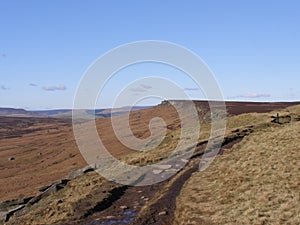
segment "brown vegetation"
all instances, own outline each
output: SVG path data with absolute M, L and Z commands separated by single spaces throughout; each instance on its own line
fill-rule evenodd
M 223 155 L 219 157 L 204 171 L 195 173 L 185 185 L 177 199 L 176 218 L 175 224 L 300 224 L 300 197 L 299 192 L 300 182 L 300 164 L 299 160 L 300 154 L 299 148 L 300 142 L 300 122 L 294 122 L 281 125 L 271 124 L 266 124 L 257 128 L 253 133 L 246 137 L 239 143 L 235 145 Z M 300 107 L 294 107 L 289 110 L 299 111 Z
M 258 206 L 251 201 L 238 198 L 244 196 L 239 188 L 235 188 L 235 184 L 246 181 L 242 174 L 247 173 L 251 180 L 242 187 L 246 197 L 259 190 L 254 181 L 274 183 L 284 175 L 276 172 L 282 170 L 266 171 L 276 173 L 271 178 L 259 180 L 269 159 L 276 162 L 282 152 L 286 152 L 294 157 L 299 157 L 295 147 L 297 143 L 292 141 L 293 137 L 289 134 L 293 130 L 290 125 L 272 123 L 272 117 L 278 112 L 266 113 L 272 110 L 286 107 L 291 104 L 277 103 L 273 105 L 269 103 L 247 104 L 235 103 L 228 103 L 229 115 L 236 115 L 227 118 L 226 143 L 221 152 L 225 151 L 225 154 L 217 158 L 209 168 L 203 172 L 198 172 L 189 178 L 199 163 L 199 158 L 202 153 L 210 133 L 210 124 L 202 120 L 199 145 L 194 157 L 184 170 L 171 179 L 159 184 L 143 188 L 125 187 L 107 181 L 94 172 L 70 181 L 66 187 L 43 199 L 37 204 L 23 210 L 23 214 L 10 218 L 9 223 L 16 224 L 22 220 L 22 224 L 43 224 L 48 223 L 79 224 L 83 221 L 107 220 L 112 216 L 120 219 L 122 215 L 117 209 L 125 205 L 136 213 L 141 212 L 137 217 L 137 221 L 145 221 L 151 217 L 156 224 L 169 223 L 173 221 L 173 213 L 175 209 L 175 201 L 168 201 L 167 196 L 174 200 L 180 192 L 175 187 L 189 179 L 181 192 L 176 204 L 176 223 L 183 224 L 206 222 L 211 223 L 217 223 L 226 217 L 227 223 L 234 223 L 232 218 L 236 216 L 236 208 L 240 210 Z M 22 198 L 36 195 L 41 186 L 66 177 L 69 172 L 75 169 L 84 167 L 86 163 L 77 148 L 73 135 L 71 121 L 67 119 L 33 118 L 7 118 L 1 118 L 0 143 L 0 174 L 1 186 L 0 191 L 1 201 L 16 198 Z M 97 127 L 101 139 L 107 148 L 114 156 L 131 164 L 142 165 L 156 162 L 166 157 L 174 148 L 177 144 L 180 132 L 180 122 L 177 114 L 172 107 L 164 105 L 130 113 L 130 124 L 135 136 L 142 139 L 147 138 L 150 134 L 148 126 L 150 120 L 154 117 L 162 117 L 166 123 L 167 135 L 161 144 L 152 151 L 144 152 L 133 151 L 120 143 L 115 136 L 109 118 L 97 120 Z M 296 161 L 296 168 L 290 168 L 286 173 L 296 172 L 292 176 L 293 183 L 278 182 L 278 192 L 274 192 L 275 196 L 283 194 L 286 198 L 297 177 L 299 181 L 299 167 Z M 280 116 L 290 115 L 296 119 L 292 124 L 298 126 L 297 117 L 300 113 L 300 107 L 294 106 L 280 112 Z M 203 108 L 198 117 L 202 118 L 209 113 L 207 105 L 202 102 L 195 102 Z M 283 158 L 275 164 L 281 167 L 285 163 L 292 167 L 291 162 L 287 162 L 288 158 Z M 272 215 L 279 215 L 281 211 L 270 207 L 267 212 Z M 253 214 L 246 212 L 250 222 L 260 221 Z M 297 221 L 298 212 L 293 210 L 291 222 Z M 299 208 L 294 202 L 297 196 L 293 195 L 294 199 L 284 202 Z M 210 210 L 218 209 L 216 215 L 209 211 L 203 211 L 208 205 Z M 208 192 L 211 187 L 216 188 L 216 195 Z M 119 192 L 120 199 L 110 197 Z M 258 154 L 261 163 L 253 161 Z M 254 202 L 259 200 L 264 207 L 264 200 L 254 198 Z M 115 117 L 121 121 L 125 115 Z M 157 205 L 165 205 L 166 209 L 161 209 Z M 280 137 L 276 142 L 272 142 L 276 136 Z M 285 190 L 280 189 L 280 185 L 285 185 Z M 231 198 L 233 199 L 230 204 L 225 202 Z M 235 144 L 246 136 L 242 142 Z M 239 114 L 248 111 L 253 113 Z M 265 193 L 269 193 L 271 189 L 267 189 Z M 255 163 L 255 169 L 250 167 Z M 289 211 L 287 207 L 282 212 Z M 15 160 L 8 160 L 11 156 Z M 112 202 L 107 204 L 107 199 Z M 265 220 L 273 222 L 277 220 Z M 233 200 L 236 205 L 231 204 Z M 246 205 L 242 207 L 244 201 Z

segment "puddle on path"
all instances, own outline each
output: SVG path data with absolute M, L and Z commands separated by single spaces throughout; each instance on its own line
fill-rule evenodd
M 111 225 L 124 224 L 128 224 L 134 221 L 135 218 L 137 214 L 138 213 L 130 210 L 128 211 L 123 212 L 123 213 L 119 218 L 113 219 L 108 219 L 102 218 L 104 219 L 94 221 L 87 224 L 88 225 Z

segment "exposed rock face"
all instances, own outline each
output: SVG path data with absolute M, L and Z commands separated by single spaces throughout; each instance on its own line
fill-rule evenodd
M 155 167 L 157 167 L 159 169 L 164 170 L 169 169 L 173 166 L 171 165 L 155 165 Z
M 12 215 L 16 212 L 20 210 L 25 207 L 25 204 L 29 202 L 32 198 L 33 197 L 29 197 L 29 198 L 20 199 L 16 199 L 7 201 L 0 203 L 0 223 L 2 223 L 7 222 Z
M 68 179 L 62 179 L 62 180 L 54 182 L 52 184 L 44 186 L 39 189 L 42 193 L 31 199 L 28 203 L 30 205 L 32 205 L 36 203 L 42 199 L 43 198 L 48 196 L 53 193 L 54 193 L 59 190 L 63 188 L 70 180 Z
M 89 172 L 91 172 L 97 169 L 97 165 L 92 165 L 94 166 L 87 166 L 83 168 L 75 170 L 69 173 L 69 176 L 68 174 L 67 179 L 74 179 L 78 177 L 80 177 Z
M 31 199 L 33 198 L 31 197 L 27 198 L 21 199 L 16 199 L 10 200 L 0 203 L 0 211 L 8 211 L 10 208 L 15 207 L 19 205 L 25 204 Z
M 18 216 L 22 215 L 30 210 L 30 207 L 40 201 L 41 199 L 46 197 L 60 190 L 66 186 L 70 180 L 74 179 L 78 177 L 82 176 L 87 173 L 95 170 L 98 167 L 95 165 L 93 166 L 87 166 L 81 169 L 77 169 L 77 170 L 71 172 L 66 179 L 59 180 L 47 185 L 42 186 L 39 190 L 41 193 L 34 197 L 31 197 L 23 199 L 16 199 L 7 201 L 0 203 L 0 223 L 3 223 L 9 221 L 10 217 L 14 216 L 12 215 Z
M 5 222 L 7 222 L 12 215 L 16 212 L 24 208 L 26 206 L 24 205 L 20 205 L 17 207 L 12 209 L 7 212 L 5 218 Z
M 155 174 L 159 174 L 163 172 L 163 170 L 153 170 L 154 175 Z
M 83 175 L 84 174 L 82 170 L 83 169 L 78 169 L 76 170 L 75 170 L 69 173 L 70 174 L 66 177 L 69 179 L 74 179 Z
M 64 186 L 71 180 L 69 179 L 61 179 L 63 180 L 56 181 L 50 184 L 43 186 L 39 189 L 40 192 L 44 192 L 48 190 L 47 189 L 51 188 L 51 186 L 56 185 L 60 186 Z

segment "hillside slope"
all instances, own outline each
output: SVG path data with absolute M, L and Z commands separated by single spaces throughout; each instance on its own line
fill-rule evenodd
M 271 124 L 261 127 L 238 143 L 232 149 L 225 151 L 224 155 L 217 157 L 212 164 L 204 171 L 194 173 L 184 186 L 177 200 L 176 207 L 176 217 L 175 224 L 300 224 L 300 152 L 299 148 L 300 144 L 300 122 L 295 122 L 284 124 Z M 294 112 L 299 112 L 299 107 L 293 107 L 287 110 Z
M 130 221 L 134 224 L 171 224 L 174 220 L 174 211 L 176 206 L 176 221 L 180 224 L 188 224 L 185 215 L 189 215 L 188 219 L 195 218 L 200 221 L 196 213 L 191 215 L 179 207 L 189 207 L 200 209 L 197 204 L 193 205 L 197 200 L 183 193 L 193 193 L 189 188 L 189 184 L 194 184 L 195 196 L 201 194 L 197 187 L 202 183 L 198 180 L 192 181 L 198 172 L 194 173 L 197 169 L 210 133 L 210 124 L 202 120 L 200 138 L 196 150 L 187 166 L 177 173 L 174 177 L 155 185 L 143 187 L 130 187 L 114 183 L 106 180 L 94 172 L 90 172 L 78 178 L 60 181 L 64 186 L 53 184 L 53 191 L 33 204 L 18 200 L 38 194 L 38 190 L 41 186 L 66 177 L 71 170 L 84 167 L 85 163 L 76 146 L 69 120 L 40 119 L 32 124 L 30 118 L 16 119 L 21 126 L 17 129 L 13 129 L 14 120 L 10 121 L 5 118 L 7 128 L 15 135 L 10 138 L 4 135 L 0 141 L 2 148 L 0 162 L 1 167 L 0 174 L 1 183 L 9 184 L 1 187 L 3 201 L 15 197 L 22 208 L 9 217 L 8 224 L 88 224 L 115 223 L 122 221 Z M 163 104 L 155 107 L 130 113 L 130 124 L 135 136 L 143 139 L 149 136 L 149 121 L 154 117 L 162 117 L 166 123 L 167 128 L 167 135 L 161 144 L 152 151 L 142 152 L 135 152 L 120 143 L 116 137 L 110 123 L 110 118 L 101 119 L 96 121 L 99 134 L 111 154 L 128 163 L 136 165 L 152 164 L 166 157 L 176 147 L 180 133 L 180 125 L 177 114 L 172 107 Z M 276 106 L 262 104 L 240 110 L 241 104 L 233 103 L 228 113 L 235 116 L 228 117 L 226 135 L 221 151 L 226 153 L 218 158 L 216 162 L 229 153 L 228 149 L 237 148 L 242 142 L 236 143 L 242 139 L 246 140 L 254 134 L 267 134 L 269 129 L 280 129 L 290 125 L 281 125 L 270 122 L 275 119 L 273 117 L 278 111 L 281 117 L 279 122 L 289 122 L 286 116 L 290 115 L 298 120 L 300 112 L 298 105 L 283 110 L 267 113 L 253 113 L 234 115 L 247 109 L 251 112 L 269 111 L 277 107 L 281 108 L 285 105 Z M 206 103 L 198 102 L 196 106 L 202 106 L 198 117 L 203 118 L 207 116 L 208 110 Z M 180 189 L 187 179 L 189 182 L 180 193 Z M 12 162 L 7 160 L 9 156 L 17 156 Z M 225 185 L 221 192 L 228 193 Z M 121 122 L 125 115 L 117 116 Z M 2 212 L 1 207 L 7 205 L 1 203 L 0 216 Z M 254 144 L 260 143 L 258 138 Z M 176 205 L 176 197 L 180 194 Z M 186 214 L 178 214 L 178 210 Z M 3 211 L 10 208 L 4 207 Z M 276 131 L 271 130 L 269 134 Z M 214 167 L 215 163 L 210 167 Z

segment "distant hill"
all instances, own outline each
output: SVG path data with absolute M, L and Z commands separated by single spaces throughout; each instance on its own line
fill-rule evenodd
M 36 113 L 29 111 L 27 111 L 23 109 L 7 108 L 0 108 L 0 116 L 32 116 L 37 115 Z
M 235 115 L 243 113 L 258 112 L 267 112 L 284 108 L 291 106 L 300 104 L 300 102 L 243 102 L 227 101 L 226 106 L 227 110 L 230 115 Z M 72 118 L 72 109 L 65 109 L 43 110 L 30 110 L 11 108 L 0 108 L 0 116 L 21 117 L 43 117 L 66 118 Z M 103 109 L 94 109 L 96 110 L 88 109 L 84 109 L 79 112 L 88 115 L 95 115 L 96 118 L 104 118 L 114 116 L 121 115 L 130 111 L 134 111 L 149 108 L 153 106 L 136 106 L 132 108 L 128 106 L 118 108 L 110 109 L 111 108 Z M 193 102 L 197 105 L 201 105 L 204 107 L 209 107 L 208 101 L 198 101 L 198 100 Z M 187 101 L 181 100 L 171 100 L 168 102 L 183 104 Z M 160 104 L 164 105 L 168 101 L 164 101 Z
M 66 109 L 44 110 L 40 110 L 32 111 L 23 109 L 9 108 L 1 108 L 0 106 L 0 116 L 17 117 L 46 117 L 67 118 L 71 118 L 72 116 L 72 110 L 70 109 Z M 95 115 L 96 118 L 102 118 L 114 116 L 119 115 L 126 113 L 130 111 L 134 111 L 151 107 L 152 106 L 137 106 L 133 107 L 124 107 L 112 109 L 103 109 L 87 110 L 83 110 L 86 114 L 91 115 Z

